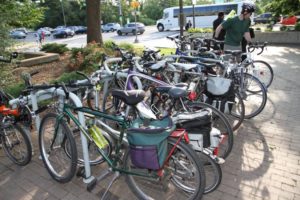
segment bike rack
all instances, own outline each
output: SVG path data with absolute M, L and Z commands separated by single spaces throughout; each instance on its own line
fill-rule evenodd
M 31 92 L 30 95 L 26 96 L 16 99 L 10 100 L 9 103 L 12 107 L 17 107 L 17 106 L 21 100 L 22 101 L 28 102 L 29 105 L 32 105 L 33 111 L 37 111 L 38 109 L 38 102 L 51 99 L 54 97 L 59 97 L 59 109 L 61 110 L 64 102 L 65 100 L 65 92 L 61 89 L 53 88 L 52 88 L 44 90 L 40 90 L 36 92 Z M 91 175 L 91 170 L 89 162 L 89 158 L 87 140 L 83 133 L 81 132 L 80 131 L 83 152 L 84 166 L 85 172 L 85 176 L 83 179 L 83 183 L 88 183 L 92 182 L 95 178 L 95 177 Z M 74 93 L 70 92 L 69 94 L 69 98 L 76 107 L 82 107 L 82 103 L 78 96 L 77 97 Z M 82 112 L 78 112 L 78 119 L 83 127 L 86 127 L 86 124 L 84 115 Z M 40 123 L 40 118 L 38 114 L 36 115 L 35 122 L 36 130 L 39 131 Z

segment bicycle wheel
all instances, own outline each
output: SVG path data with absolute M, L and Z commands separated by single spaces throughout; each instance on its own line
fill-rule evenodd
M 70 129 L 66 122 L 62 119 L 58 121 L 58 114 L 54 113 L 49 113 L 44 116 L 41 122 L 39 133 L 39 144 L 40 152 L 44 164 L 51 177 L 57 181 L 63 183 L 69 182 L 72 179 L 76 172 L 77 162 L 77 153 L 76 144 L 73 137 Z M 69 157 L 65 149 L 69 149 Z
M 205 175 L 203 165 L 200 161 L 195 152 L 190 146 L 180 141 L 176 147 L 170 159 L 168 164 L 164 168 L 164 173 L 163 177 L 154 179 L 154 178 L 145 177 L 141 176 L 127 175 L 126 177 L 126 181 L 129 187 L 138 199 L 174 199 L 178 200 L 183 199 L 201 199 L 204 191 L 205 185 Z M 141 169 L 136 167 L 131 164 L 131 160 L 128 151 L 124 158 L 124 161 L 126 168 L 133 172 L 142 173 L 147 175 L 153 173 L 151 170 L 145 169 Z M 168 138 L 168 150 L 174 147 L 177 141 L 172 138 Z
M 245 73 L 244 74 L 243 82 L 240 86 L 240 94 L 244 102 L 245 108 L 245 119 L 249 119 L 254 117 L 256 116 L 263 111 L 267 101 L 267 93 L 266 89 L 262 83 L 255 77 L 249 74 Z
M 274 77 L 273 69 L 272 68 L 267 62 L 259 60 L 254 60 L 254 61 L 250 63 L 245 65 L 246 70 L 247 68 L 247 73 L 248 73 L 254 76 L 260 80 L 264 85 L 267 88 L 271 85 Z
M 1 136 L 2 146 L 6 154 L 9 158 L 11 160 L 16 164 L 22 166 L 26 165 L 27 164 L 31 161 L 32 155 L 32 147 L 28 136 L 21 126 L 17 124 L 6 124 L 0 131 L 1 132 Z
M 222 178 L 222 171 L 220 165 L 215 162 L 215 160 L 208 155 L 203 152 L 197 151 L 197 154 L 201 162 L 202 163 L 203 163 L 205 174 L 205 179 L 206 185 L 205 187 L 204 194 L 207 194 L 212 192 L 217 189 L 221 182 Z
M 196 103 L 190 103 L 186 104 L 188 111 L 194 111 L 202 109 L 207 109 L 207 108 L 212 110 L 213 127 L 218 129 L 221 133 L 222 138 L 220 143 L 219 146 L 215 152 L 216 155 L 221 158 L 225 159 L 230 153 L 232 149 L 233 145 L 233 130 L 228 120 L 222 112 L 210 105 L 202 102 L 198 102 Z
M 235 94 L 235 99 L 233 103 L 230 103 L 230 109 L 227 111 L 225 111 L 223 112 L 227 118 L 232 127 L 233 131 L 237 130 L 241 125 L 244 120 L 245 116 L 245 106 L 242 98 L 237 91 Z

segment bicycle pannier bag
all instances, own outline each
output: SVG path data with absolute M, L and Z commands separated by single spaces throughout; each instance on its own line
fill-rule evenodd
M 167 156 L 167 139 L 170 134 L 175 128 L 170 118 L 165 118 L 161 120 L 155 120 L 148 122 L 146 126 L 145 123 L 142 119 L 138 118 L 139 119 L 134 120 L 131 127 L 127 131 L 127 137 L 130 147 L 130 153 L 132 164 L 137 167 L 146 169 L 157 170 L 162 167 Z

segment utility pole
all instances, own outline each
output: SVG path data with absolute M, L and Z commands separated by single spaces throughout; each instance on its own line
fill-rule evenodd
M 119 0 L 119 17 L 120 25 L 122 26 L 123 25 L 122 18 L 122 9 L 121 0 Z
M 193 28 L 195 28 L 195 8 L 196 0 L 192 0 L 193 10 Z
M 179 0 L 179 15 L 180 31 L 180 39 L 182 38 L 183 34 L 184 19 L 183 6 L 183 0 Z M 183 49 L 183 45 L 181 45 L 181 50 Z
M 62 0 L 60 0 L 62 11 L 64 23 L 64 26 L 66 26 L 66 21 L 65 17 L 64 8 Z

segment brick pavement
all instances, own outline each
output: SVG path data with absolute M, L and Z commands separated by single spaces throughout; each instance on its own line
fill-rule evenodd
M 300 74 L 300 48 L 292 47 L 269 47 L 267 52 L 265 52 L 261 58 L 271 64 L 274 70 L 275 76 L 273 84 L 268 92 L 268 101 L 265 109 L 257 118 L 246 121 L 238 131 L 235 137 L 233 151 L 222 167 L 223 173 L 223 180 L 218 190 L 204 197 L 205 200 L 253 200 L 260 199 L 281 200 L 285 199 L 296 200 L 300 200 L 300 150 L 299 146 L 300 140 L 300 106 L 299 102 L 300 96 L 300 83 L 298 82 Z M 49 200 L 64 199 L 68 200 L 87 199 L 99 199 L 108 180 L 101 182 L 91 194 L 85 190 L 85 185 L 81 179 L 75 177 L 70 183 L 64 184 L 57 183 L 50 178 L 37 154 L 33 157 L 33 161 L 28 165 L 24 167 L 20 167 L 13 164 L 3 155 L 3 151 L 0 149 L 0 200 L 23 200 L 36 199 L 41 200 L 45 199 Z M 134 199 L 122 176 L 110 190 L 110 194 L 108 199 Z M 101 166 L 91 168 L 93 173 L 98 174 L 101 170 Z

